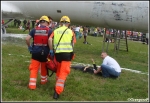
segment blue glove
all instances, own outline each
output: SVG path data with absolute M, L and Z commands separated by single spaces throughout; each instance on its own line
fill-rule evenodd
M 50 56 L 52 56 L 53 58 L 54 54 L 53 50 L 50 50 L 49 52 Z
M 29 46 L 28 49 L 31 54 L 32 52 L 32 46 Z

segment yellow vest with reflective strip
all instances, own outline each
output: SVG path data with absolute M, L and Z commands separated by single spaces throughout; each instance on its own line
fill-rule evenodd
M 138 36 L 140 36 L 140 32 L 138 32 Z
M 73 52 L 72 41 L 73 35 L 72 30 L 68 28 L 63 35 L 60 41 L 60 43 L 59 40 L 62 34 L 67 27 L 65 26 L 63 26 L 55 30 L 54 31 L 54 39 L 53 40 L 54 48 L 55 50 L 58 43 L 59 42 L 59 44 L 56 51 L 55 52 L 55 53 L 68 52 Z
M 97 32 L 97 29 L 95 28 L 94 32 Z
M 80 28 L 80 33 L 82 33 L 83 32 L 83 28 Z

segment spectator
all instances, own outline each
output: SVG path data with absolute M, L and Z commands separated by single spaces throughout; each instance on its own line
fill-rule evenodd
M 26 28 L 27 19 L 26 21 L 26 18 L 23 22 L 23 27 Z
M 3 18 L 1 23 L 4 25 L 4 21 Z
M 29 30 L 30 33 L 30 21 L 29 19 L 26 25 L 26 27 L 24 31 L 25 32 L 27 30 Z
M 49 28 L 53 29 L 54 27 L 53 21 L 52 17 L 48 16 L 48 17 L 50 21 Z
M 16 28 L 17 20 L 17 19 L 14 19 L 14 25 Z
M 17 22 L 18 24 L 18 28 L 21 24 L 21 20 L 18 20 Z
M 87 44 L 87 38 L 86 40 L 88 33 L 88 28 L 86 27 L 83 28 L 84 41 L 84 42 L 82 43 Z
M 36 21 L 34 20 L 32 20 L 32 28 L 34 28 L 35 24 Z
M 90 27 L 87 27 L 88 31 L 88 34 L 90 34 Z
M 38 27 L 40 27 L 39 20 L 36 20 L 35 26 Z
M 25 29 L 23 28 L 21 24 L 18 29 L 23 30 Z
M 96 27 L 94 30 L 94 32 L 93 36 L 97 37 L 97 35 L 98 31 Z
M 80 26 L 79 25 L 75 28 L 74 32 L 75 30 L 76 39 L 79 39 L 80 34 L 79 29 L 80 31 Z
M 80 31 L 79 29 L 80 34 L 79 38 L 81 38 L 83 34 L 83 28 L 84 27 L 80 26 Z

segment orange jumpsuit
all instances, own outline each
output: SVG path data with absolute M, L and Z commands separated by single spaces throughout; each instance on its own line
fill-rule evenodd
M 49 53 L 48 40 L 49 37 L 52 32 L 53 31 L 49 29 L 49 28 L 45 26 L 42 26 L 38 27 L 34 29 L 33 28 L 29 35 L 32 36 L 32 37 L 34 41 L 32 48 L 32 55 L 31 62 L 29 66 L 30 73 L 29 86 L 28 84 L 29 89 L 36 89 L 36 84 L 38 72 L 40 66 L 41 64 L 41 84 L 45 84 L 47 81 L 47 73 L 46 64 L 48 53 Z
M 64 53 L 65 52 L 61 53 L 55 53 L 55 56 L 57 61 L 57 65 L 56 78 L 55 91 L 59 94 L 61 94 L 63 92 L 64 88 L 64 86 L 66 79 L 70 72 L 70 66 L 72 58 L 72 53 L 66 53 L 68 52 Z M 76 38 L 74 33 L 72 30 L 73 38 L 72 36 L 73 42 L 74 43 L 76 43 Z M 50 37 L 51 38 L 53 38 L 55 36 L 54 32 L 53 32 Z

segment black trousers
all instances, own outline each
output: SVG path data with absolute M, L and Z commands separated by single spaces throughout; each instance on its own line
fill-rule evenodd
M 62 53 L 56 53 L 55 55 L 56 59 L 58 62 L 65 61 L 71 61 L 71 60 L 73 56 L 73 52 L 68 53 L 64 52 Z
M 36 60 L 40 62 L 46 62 L 47 60 L 47 58 L 48 54 L 46 53 L 43 55 L 42 56 L 40 51 L 39 53 L 32 53 L 32 59 Z

